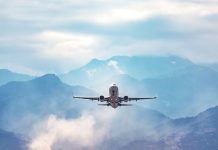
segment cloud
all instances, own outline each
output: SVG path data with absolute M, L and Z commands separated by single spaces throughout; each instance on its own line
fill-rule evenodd
M 105 24 L 112 24 L 129 22 L 133 22 L 148 19 L 152 17 L 161 15 L 172 16 L 184 16 L 193 15 L 199 17 L 218 13 L 217 9 L 218 7 L 217 5 L 205 5 L 197 3 L 183 2 L 174 1 L 170 0 L 159 1 L 155 0 L 156 1 L 137 1 L 133 3 L 127 3 L 126 5 L 120 6 L 114 6 L 109 10 L 96 16 L 94 20 L 96 23 Z
M 0 16 L 13 19 L 24 20 L 31 20 L 36 21 L 40 24 L 44 24 L 69 22 L 73 21 L 80 22 L 89 22 L 99 24 L 105 24 L 103 25 L 131 22 L 142 20 L 158 15 L 201 15 L 206 15 L 216 13 L 218 12 L 217 5 L 212 4 L 209 2 L 205 4 L 187 1 L 183 2 L 179 1 L 167 0 L 162 1 L 156 0 L 151 1 L 151 0 L 146 1 L 140 0 L 134 1 L 127 1 L 121 0 L 113 2 L 106 0 L 102 1 L 98 0 L 78 1 L 80 2 L 65 0 L 64 2 L 54 1 L 49 0 L 45 1 L 39 0 L 32 2 L 24 0 L 23 1 L 11 0 L 3 3 L 3 1 L 0 3 L 3 5 Z
M 29 135 L 32 140 L 29 142 L 28 147 L 31 150 L 43 150 L 60 149 L 64 148 L 65 150 L 78 149 L 102 149 L 102 147 L 106 149 L 111 146 L 109 141 L 113 142 L 113 140 L 117 141 L 113 148 L 116 149 L 123 146 L 128 143 L 136 139 L 151 135 L 151 133 L 153 138 L 159 138 L 158 133 L 154 132 L 155 123 L 148 119 L 149 118 L 147 115 L 146 119 L 139 118 L 136 110 L 129 110 L 124 108 L 119 110 L 110 109 L 104 108 L 96 110 L 91 110 L 83 112 L 81 116 L 76 119 L 72 119 L 58 118 L 54 115 L 50 115 L 46 120 L 42 121 L 37 124 L 35 124 L 33 130 L 30 130 Z M 124 115 L 128 112 L 128 118 Z M 170 128 L 167 125 L 166 128 Z
M 129 1 L 120 0 L 112 2 L 108 0 L 88 0 L 77 1 L 66 0 L 61 2 L 49 0 L 44 1 L 40 0 L 33 1 L 21 0 L 14 0 L 4 1 L 0 0 L 0 4 L 2 8 L 0 12 L 0 18 L 1 22 L 0 27 L 0 63 L 2 68 L 10 67 L 9 69 L 21 71 L 26 70 L 34 74 L 41 74 L 49 72 L 56 73 L 60 73 L 67 72 L 80 66 L 86 63 L 93 58 L 106 59 L 112 56 L 117 55 L 175 55 L 185 57 L 197 63 L 217 63 L 218 54 L 216 50 L 217 44 L 217 29 L 218 23 L 217 18 L 218 10 L 218 6 L 217 2 L 212 0 L 208 1 L 196 0 L 189 1 L 171 0 L 163 0 L 165 1 L 154 0 L 142 1 L 144 0 Z
M 32 70 L 34 69 L 39 72 L 62 72 L 69 71 L 69 68 L 74 68 L 74 67 L 88 62 L 92 58 L 96 56 L 96 50 L 98 50 L 99 44 L 97 43 L 103 43 L 102 39 L 96 36 L 92 35 L 75 33 L 70 32 L 50 31 L 42 31 L 42 32 L 30 35 L 25 38 L 13 37 L 5 37 L 4 40 L 0 41 L 2 48 L 0 49 L 2 60 L 9 59 L 13 58 L 10 63 L 8 61 L 4 61 L 4 66 L 9 66 L 14 69 L 19 68 L 27 68 L 21 70 Z M 13 47 L 10 43 L 14 43 Z M 11 64 L 16 64 L 16 66 L 12 65 Z
M 77 34 L 73 33 L 67 33 L 51 31 L 45 31 L 35 36 L 36 40 L 37 40 L 41 43 L 37 45 L 36 45 L 35 49 L 38 49 L 40 53 L 41 56 L 52 58 L 52 57 L 56 58 L 59 57 L 69 59 L 67 58 L 75 59 L 79 59 L 82 57 L 88 57 L 91 55 L 93 55 L 93 51 L 90 49 L 97 47 L 97 43 L 101 41 L 97 38 L 98 37 L 93 36 Z
M 118 66 L 118 62 L 113 60 L 111 60 L 108 62 L 108 66 L 112 66 L 117 72 L 119 74 L 124 74 L 123 70 Z
M 31 133 L 32 139 L 28 146 L 29 150 L 42 150 L 61 149 L 64 147 L 65 150 L 76 149 L 95 149 L 105 138 L 108 131 L 107 127 L 111 124 L 112 118 L 115 114 L 115 112 L 109 111 L 104 111 L 104 113 L 94 112 L 84 112 L 80 118 L 74 119 L 70 119 L 58 118 L 54 115 L 50 115 L 48 119 L 40 123 L 35 126 L 33 132 Z M 90 113 L 93 114 L 95 115 L 90 115 Z

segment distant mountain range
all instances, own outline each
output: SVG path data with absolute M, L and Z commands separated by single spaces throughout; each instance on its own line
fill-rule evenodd
M 151 108 L 159 111 L 168 116 L 175 118 L 195 115 L 208 108 L 218 105 L 218 101 L 216 99 L 218 96 L 218 72 L 214 69 L 216 65 L 202 65 L 196 64 L 186 59 L 174 56 L 162 57 L 152 56 L 154 57 L 135 56 L 131 57 L 123 56 L 116 56 L 106 60 L 102 60 L 94 59 L 87 64 L 77 69 L 65 74 L 59 75 L 60 79 L 67 84 L 72 85 L 78 85 L 86 87 L 93 90 L 98 93 L 107 96 L 108 94 L 108 85 L 114 82 L 120 87 L 120 96 L 158 96 L 158 101 L 148 101 L 144 103 L 145 107 Z M 28 80 L 28 78 L 20 78 L 16 77 L 8 79 L 9 75 L 3 75 L 0 70 L 1 80 L 5 79 L 3 83 L 11 81 L 17 81 Z M 2 72 L 8 72 L 10 71 L 2 70 Z
M 21 74 L 10 71 L 6 69 L 0 69 L 0 86 L 7 83 L 11 81 L 26 81 L 31 79 L 34 77 L 25 74 Z
M 216 65 L 203 65 L 196 64 L 186 59 L 174 56 L 162 57 L 152 56 L 154 57 L 135 56 L 131 57 L 123 56 L 116 56 L 106 60 L 93 59 L 87 64 L 77 69 L 65 74 L 59 75 L 59 78 L 66 83 L 70 85 L 78 85 L 86 87 L 100 93 L 96 95 L 102 94 L 106 96 L 108 95 L 108 85 L 114 82 L 120 87 L 120 95 L 123 96 L 127 95 L 130 96 L 158 96 L 158 101 L 147 101 L 143 106 L 158 110 L 168 116 L 175 118 L 195 115 L 208 108 L 218 105 L 218 101 L 216 99 L 218 96 L 218 73 L 216 70 Z M 10 75 L 5 74 L 4 76 L 2 72 L 10 72 L 6 70 L 1 70 L 0 73 L 2 82 L 3 83 L 11 81 L 18 81 L 27 80 L 32 77 L 22 78 L 18 78 L 16 73 L 12 73 L 15 77 L 9 79 Z
M 109 84 L 115 82 L 120 88 L 120 95 L 139 96 L 159 96 L 157 101 L 146 102 L 145 106 L 157 110 L 173 118 L 195 115 L 208 108 L 218 105 L 218 101 L 216 99 L 218 96 L 218 72 L 211 67 L 198 65 L 186 59 L 174 56 L 164 57 L 151 57 L 135 56 L 131 57 L 123 56 L 118 56 L 105 60 L 94 59 L 84 66 L 75 70 L 73 70 L 66 74 L 59 76 L 65 83 L 82 85 L 94 89 L 100 93 L 108 95 L 107 89 Z
M 123 56 L 116 56 L 106 60 L 102 60 L 94 59 L 84 66 L 81 67 L 75 70 L 73 70 L 66 74 L 60 76 L 62 80 L 69 84 L 74 83 L 72 84 L 86 85 L 86 86 L 98 84 L 96 82 L 101 83 L 106 81 L 117 75 L 124 74 L 126 74 L 136 79 L 141 80 L 147 78 L 158 78 L 168 76 L 170 76 L 177 72 L 178 75 L 179 71 L 179 70 L 184 69 L 191 66 L 195 65 L 191 62 L 189 60 L 173 56 L 167 57 L 153 57 L 135 56 L 131 57 Z M 98 79 L 97 82 L 95 79 Z M 95 83 L 93 80 L 94 78 Z

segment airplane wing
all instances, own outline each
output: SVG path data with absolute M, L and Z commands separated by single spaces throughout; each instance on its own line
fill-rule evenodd
M 136 100 L 134 101 L 142 100 L 155 99 L 158 97 L 128 97 L 128 101 L 133 101 Z M 122 99 L 120 96 L 121 101 L 125 101 L 123 97 Z
M 98 97 L 82 97 L 78 96 L 80 97 L 76 96 L 73 96 L 73 98 L 82 99 L 93 100 L 91 101 L 95 100 L 99 101 L 101 99 Z M 108 97 L 104 98 L 103 102 L 104 101 L 108 101 Z
M 137 100 L 135 101 L 140 100 L 145 100 L 152 99 L 156 99 L 158 97 L 130 97 L 129 96 L 128 101 L 132 101 Z

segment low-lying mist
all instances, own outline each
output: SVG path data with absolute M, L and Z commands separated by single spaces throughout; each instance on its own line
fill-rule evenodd
M 79 117 L 74 119 L 58 117 L 54 115 L 50 115 L 48 118 L 41 121 L 33 125 L 31 132 L 29 134 L 30 140 L 28 144 L 28 149 L 33 150 L 57 150 L 62 149 L 66 150 L 79 149 L 119 149 L 127 144 L 132 141 L 139 139 L 143 139 L 150 136 L 150 140 L 157 140 L 168 133 L 172 133 L 173 129 L 167 117 L 163 116 L 159 113 L 155 111 L 147 110 L 142 109 L 144 108 L 135 108 L 131 107 L 127 108 L 119 108 L 115 110 L 109 107 L 103 108 L 98 107 L 96 110 L 91 110 L 83 111 Z M 165 130 L 157 131 L 156 130 L 161 122 L 163 125 Z

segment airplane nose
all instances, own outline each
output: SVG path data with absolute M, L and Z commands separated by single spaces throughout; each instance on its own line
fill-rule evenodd
M 116 86 L 116 84 L 114 83 L 112 83 L 111 86 Z

